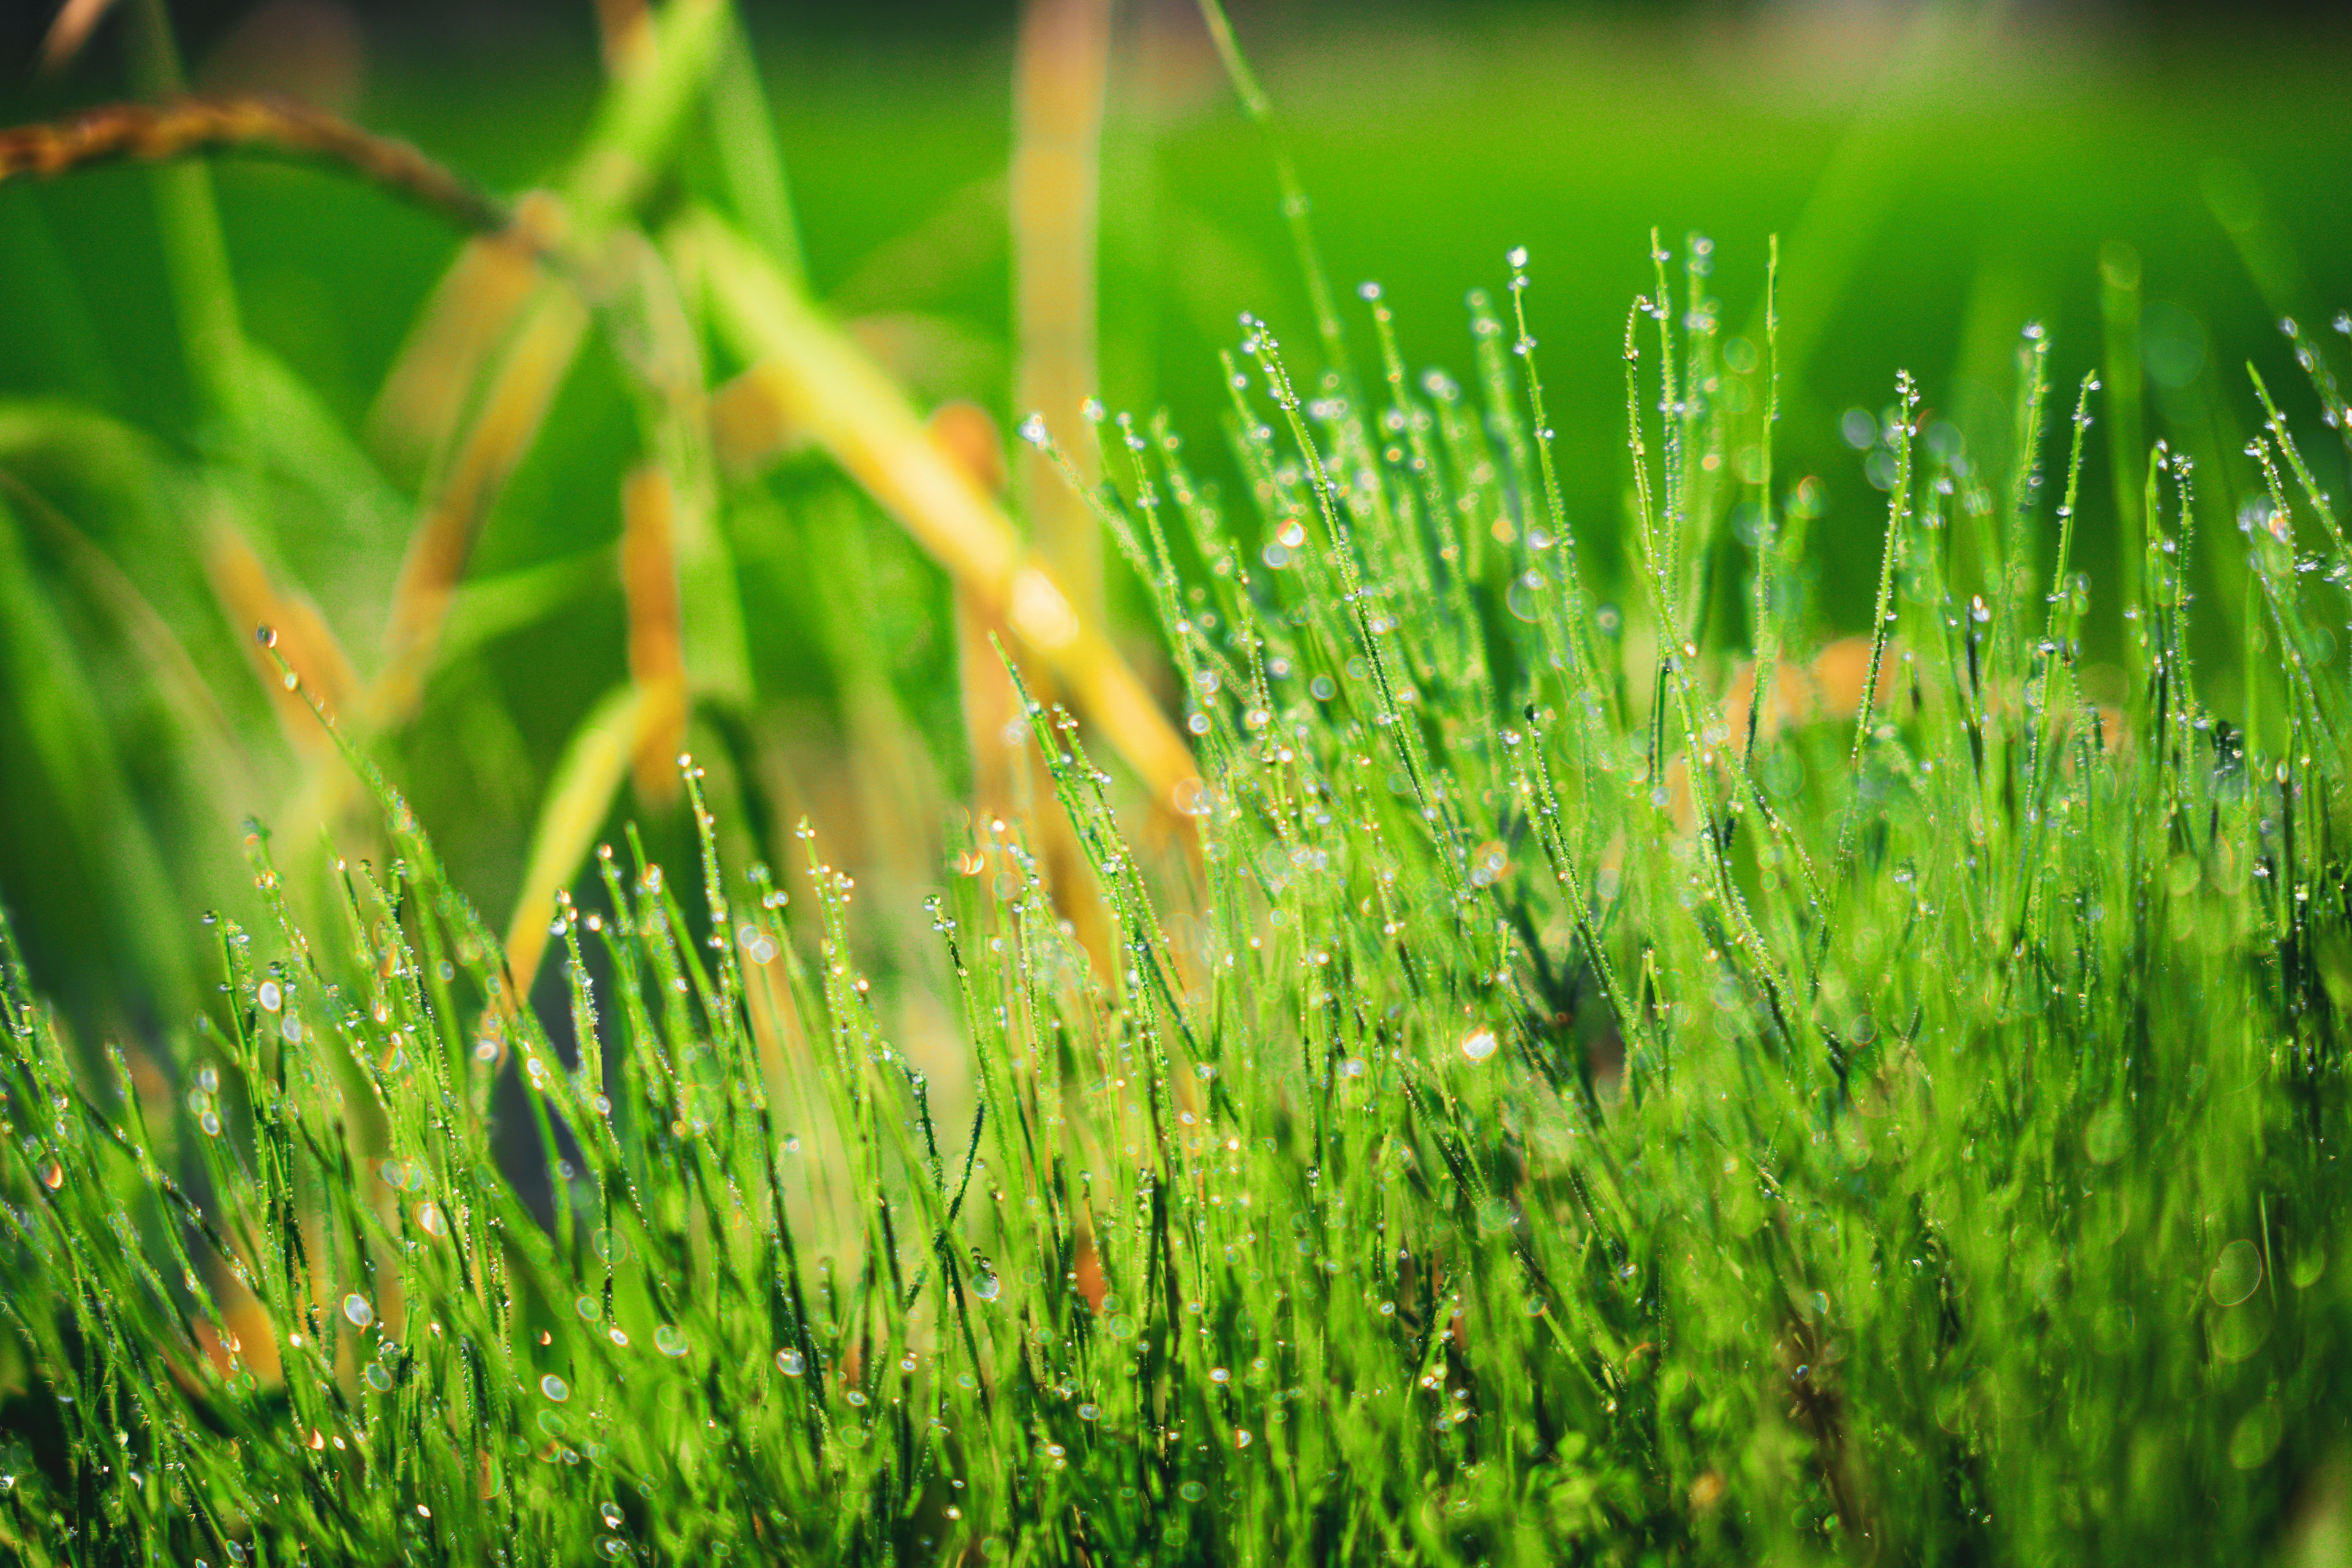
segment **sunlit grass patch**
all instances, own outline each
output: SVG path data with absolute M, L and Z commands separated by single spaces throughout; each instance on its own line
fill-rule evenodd
M 90 1073 L 12 955 L 5 995 L 10 1456 L 0 1526 L 26 1560 L 1471 1560 L 2245 1556 L 2280 1545 L 2344 1458 L 2343 1064 L 2347 687 L 2335 639 L 2352 563 L 2282 419 L 2263 437 L 2271 502 L 2241 536 L 2278 664 L 2264 746 L 2202 705 L 2188 637 L 2192 472 L 2161 449 L 2147 469 L 2147 556 L 2122 701 L 2095 707 L 2074 671 L 2074 622 L 2097 584 L 2037 574 L 2034 542 L 2075 504 L 2095 387 L 2051 417 L 2045 336 L 2021 346 L 2017 466 L 1990 474 L 1893 405 L 1879 635 L 1810 671 L 1810 700 L 1722 700 L 1734 655 L 1815 645 L 1798 572 L 1804 507 L 1768 480 L 1772 355 L 1722 356 L 1701 246 L 1634 310 L 1626 339 L 1637 605 L 1596 602 L 1556 500 L 1531 341 L 1482 306 L 1470 378 L 1407 374 L 1375 289 L 1357 304 L 1375 370 L 1299 386 L 1271 327 L 1251 322 L 1230 373 L 1239 494 L 1204 481 L 1166 423 L 1106 415 L 1097 513 L 1156 605 L 1201 765 L 1179 829 L 1138 837 L 1066 716 L 1031 700 L 1032 733 L 1110 914 L 1108 963 L 1085 951 L 1040 879 L 1032 818 L 963 828 L 929 910 L 968 1080 L 934 1087 L 886 1023 L 850 935 L 851 878 L 819 863 L 799 904 L 761 867 L 725 864 L 691 763 L 698 868 L 607 847 L 550 924 L 572 1005 L 546 1019 L 516 1004 L 500 939 L 451 885 L 409 806 L 378 782 L 390 858 L 327 874 L 328 925 L 297 930 L 263 836 L 249 843 L 268 926 L 217 925 L 223 987 L 162 1084 L 118 1051 Z

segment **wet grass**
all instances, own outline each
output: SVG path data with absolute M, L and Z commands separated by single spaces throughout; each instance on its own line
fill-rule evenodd
M 2342 1166 L 2351 712 L 2341 644 L 2352 555 L 2282 419 L 2257 439 L 2270 495 L 2227 537 L 2199 530 L 2191 467 L 2156 451 L 2126 689 L 2093 702 L 2074 658 L 2090 581 L 2065 554 L 2098 388 L 2053 388 L 2038 329 L 2019 346 L 2016 464 L 1985 473 L 1949 436 L 1925 437 L 1907 379 L 1870 441 L 1887 487 L 1878 636 L 1805 666 L 1805 498 L 1768 480 L 1774 342 L 1733 348 L 1716 327 L 1707 247 L 1686 247 L 1626 321 L 1634 606 L 1595 603 L 1557 494 L 1517 258 L 1502 311 L 1481 305 L 1468 376 L 1406 375 L 1377 296 L 1346 314 L 1368 369 L 1299 390 L 1271 328 L 1253 323 L 1230 374 L 1238 493 L 1204 485 L 1165 423 L 1107 419 L 1100 515 L 1157 606 L 1202 765 L 1188 819 L 1130 833 L 1070 721 L 1033 702 L 1033 736 L 1113 917 L 1110 963 L 1089 959 L 1040 883 L 1031 820 L 964 825 L 928 908 L 969 1086 L 938 1097 L 886 1023 L 850 935 L 851 878 L 820 864 L 797 900 L 761 866 L 728 863 L 691 763 L 698 866 L 610 847 L 555 923 L 570 1007 L 517 1009 L 494 933 L 450 882 L 409 806 L 377 778 L 386 857 L 327 868 L 306 935 L 258 831 L 247 841 L 265 921 L 215 925 L 221 987 L 163 1081 L 117 1050 L 89 1073 L 12 951 L 5 980 L 5 1350 L 16 1370 L 0 1531 L 24 1562 L 845 1561 L 2253 1560 L 2339 1531 L 2352 1308 Z M 2199 552 L 2244 558 L 2258 728 L 2214 714 L 2189 644 Z M 1755 724 L 1711 674 L 1750 643 L 1782 651 Z
M 2352 1531 L 2352 1181 L 2340 1169 L 2352 965 L 2352 556 L 2329 486 L 2351 423 L 2337 388 L 2350 321 L 2289 326 L 2281 376 L 2227 389 L 2141 319 L 2139 256 L 2103 257 L 2103 340 L 2030 325 L 1970 370 L 1975 404 L 1896 370 L 1841 421 L 1866 537 L 1777 441 L 1802 356 L 1848 375 L 1877 349 L 1781 322 L 1778 246 L 1652 245 L 1640 300 L 1546 354 L 1528 331 L 1547 257 L 1512 251 L 1445 370 L 1427 370 L 1381 289 L 1328 288 L 1293 164 L 1276 144 L 1309 349 L 1251 316 L 1212 383 L 1223 407 L 1022 430 L 1080 489 L 1112 548 L 1115 595 L 1145 607 L 1197 776 L 1147 788 L 1151 695 L 1100 679 L 1122 655 L 1006 544 L 1012 525 L 803 299 L 781 163 L 692 127 L 764 121 L 730 9 L 698 0 L 657 12 L 667 67 L 616 75 L 563 189 L 580 248 L 485 238 L 459 263 L 536 312 L 469 371 L 406 382 L 420 475 L 358 449 L 299 377 L 246 340 L 194 166 L 155 179 L 203 422 L 194 451 L 63 403 L 0 408 L 0 661 L 26 757 L 104 889 L 68 1009 L 9 929 L 0 953 L 0 1548 L 26 1563 L 488 1562 L 2323 1562 Z M 616 564 L 600 546 L 509 572 L 463 569 L 508 474 L 528 492 L 541 422 L 630 454 L 618 567 L 630 680 L 605 692 L 566 609 Z M 1020 685 L 1014 739 L 1039 761 L 1001 816 L 960 810 L 929 769 L 963 753 L 942 639 L 908 672 L 950 586 Z M 825 454 L 745 472 L 717 460 L 700 395 L 776 374 Z M 268 731 L 305 784 L 225 872 L 217 820 Z M 794 773 L 795 700 L 831 683 L 854 755 Z M 483 648 L 537 637 L 572 684 L 527 685 L 509 716 Z M 2256 195 L 2215 203 L 2258 281 L 2284 242 Z M 559 402 L 573 353 L 613 350 L 611 409 Z M 405 626 L 367 681 L 335 637 Z M 192 888 L 216 900 L 194 965 L 175 909 Z M 751 579 L 789 591 L 814 652 L 787 638 Z M 1867 634 L 1837 638 L 1841 582 L 1869 589 Z M 266 623 L 243 650 L 199 633 L 208 619 Z M 854 866 L 824 806 L 869 816 Z M 1282 133 L 1234 55 L 1251 116 Z

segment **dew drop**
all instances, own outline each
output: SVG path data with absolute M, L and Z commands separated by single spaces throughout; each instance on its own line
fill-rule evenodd
M 2242 1238 L 2228 1243 L 2221 1250 L 2208 1281 L 2208 1289 L 2216 1304 L 2226 1308 L 2236 1306 L 2252 1297 L 2260 1284 L 2263 1271 L 2261 1255 L 2252 1242 Z
M 551 1402 L 561 1404 L 568 1401 L 571 1392 L 568 1384 L 556 1374 L 551 1373 L 542 1376 L 540 1381 L 541 1393 Z
M 1460 1043 L 1462 1055 L 1474 1063 L 1482 1062 L 1494 1056 L 1497 1048 L 1497 1040 L 1492 1030 L 1482 1026 L 1470 1032 Z
M 356 1293 L 348 1294 L 342 1304 L 342 1310 L 348 1321 L 356 1328 L 365 1330 L 374 1321 L 375 1315 L 372 1305 L 362 1296 Z

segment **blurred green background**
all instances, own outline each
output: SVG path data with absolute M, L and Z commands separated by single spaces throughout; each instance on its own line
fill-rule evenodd
M 1650 284 L 1652 228 L 1679 260 L 1693 235 L 1709 237 L 1727 333 L 1756 332 L 1769 236 L 1781 237 L 1784 378 L 1780 473 L 1818 479 L 1812 595 L 1824 631 L 1865 620 L 1885 510 L 1862 447 L 1902 368 L 1984 467 L 2000 471 L 2020 328 L 2043 322 L 2062 390 L 2109 353 L 2101 268 L 2137 274 L 2146 432 L 2199 454 L 2210 598 L 2231 592 L 2226 541 L 2251 479 L 2241 449 L 2259 413 L 2241 365 L 2251 358 L 2306 429 L 2316 409 L 2276 323 L 2291 314 L 2342 355 L 2331 321 L 2352 300 L 2352 31 L 2323 14 L 1915 6 L 1826 0 L 1777 6 L 1243 6 L 1235 19 L 1282 116 L 1335 285 L 1382 284 L 1412 365 L 1472 374 L 1465 292 L 1502 284 L 1507 249 L 1524 245 L 1569 509 L 1603 594 L 1616 592 L 1626 484 L 1621 340 L 1629 302 Z M 121 421 L 175 463 L 220 455 L 184 375 L 147 174 L 123 166 L 0 190 L 0 459 L 19 529 L 0 616 L 47 616 L 74 669 L 20 653 L 0 679 L 0 887 L 42 977 L 88 1026 L 149 1032 L 174 1009 L 170 967 L 132 953 L 196 936 L 195 911 L 236 898 L 237 812 L 278 813 L 299 773 L 199 566 L 187 493 L 149 484 L 92 446 L 22 434 L 66 401 Z M 816 295 L 887 339 L 920 402 L 971 398 L 1013 425 L 1006 210 L 1015 14 L 1008 8 L 893 6 L 846 16 L 750 9 Z M 1102 149 L 1100 384 L 1111 408 L 1166 409 L 1214 474 L 1227 405 L 1217 359 L 1244 309 L 1270 320 L 1302 363 L 1315 338 L 1263 141 L 1240 113 L 1196 11 L 1172 0 L 1119 7 Z M 789 857 L 778 820 L 806 808 L 858 866 L 890 831 L 866 780 L 840 758 L 858 731 L 835 634 L 849 616 L 950 801 L 965 770 L 944 579 L 894 527 L 803 460 L 729 516 L 759 686 L 746 746 L 797 781 L 752 813 L 767 854 Z M 576 142 L 602 77 L 591 6 L 347 7 L 316 0 L 221 1 L 178 17 L 195 86 L 291 91 L 403 138 L 503 193 L 544 180 Z M 626 673 L 622 595 L 608 569 L 440 666 L 420 717 L 378 747 L 492 922 L 505 920 L 548 775 L 583 712 Z M 439 220 L 330 173 L 227 159 L 215 175 L 244 321 L 352 433 L 457 240 Z M 638 451 L 627 391 L 609 351 L 592 345 L 483 533 L 469 571 L 486 579 L 612 546 L 620 476 Z M 373 651 L 409 513 L 324 506 L 300 476 L 269 476 L 283 561 L 354 653 Z M 24 6 L 0 35 L 0 122 L 49 117 L 123 91 L 113 21 L 60 77 L 29 69 L 50 6 Z M 2116 657 L 2115 508 L 2103 429 L 2094 437 L 2079 559 L 2093 576 L 2092 657 Z M 84 689 L 89 779 L 37 765 L 64 682 Z M 226 786 L 185 789 L 191 709 L 217 706 Z M 1172 700 L 1123 566 L 1109 574 L 1120 639 Z M 841 577 L 814 532 L 847 527 L 861 542 L 857 573 Z M 2343 494 L 2343 451 L 2306 442 L 2326 485 Z

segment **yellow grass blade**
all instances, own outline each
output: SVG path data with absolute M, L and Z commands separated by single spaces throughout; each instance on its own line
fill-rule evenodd
M 386 665 L 368 697 L 366 721 L 379 726 L 410 713 L 421 691 L 453 594 L 485 517 L 507 479 L 526 454 L 583 341 L 588 322 L 587 308 L 568 289 L 542 290 L 499 365 L 475 425 L 469 429 L 404 560 L 390 613 Z
M 793 448 L 805 436 L 789 423 L 785 401 L 789 394 L 789 375 L 780 366 L 757 363 L 715 390 L 709 404 L 709 416 L 715 455 L 722 470 L 738 478 L 753 474 Z
M 657 465 L 634 468 L 625 479 L 623 491 L 622 577 L 628 618 L 628 666 L 642 703 L 633 758 L 635 790 L 641 801 L 666 805 L 674 800 L 680 785 L 675 759 L 684 742 L 688 717 L 688 685 L 682 639 L 682 621 L 673 542 L 676 500 L 668 477 Z
M 1143 778 L 1156 804 L 1179 812 L 1191 804 L 1197 775 L 1189 749 L 1120 655 L 1081 614 L 1050 571 L 1025 552 L 1009 516 L 934 441 L 899 388 L 846 335 L 822 316 L 750 242 L 713 215 L 698 214 L 681 221 L 676 242 L 698 249 L 715 329 L 747 363 L 772 362 L 782 417 L 807 431 L 885 510 L 899 520 L 983 610 L 1009 626 L 1020 652 L 1043 663 L 1075 706 Z
M 633 684 L 609 692 L 579 725 L 553 773 L 534 829 L 525 873 L 504 943 L 515 999 L 527 994 L 544 953 L 559 893 L 570 885 L 604 820 L 635 748 L 646 705 L 643 691 Z
M 305 757 L 320 757 L 332 751 L 331 739 L 300 693 L 285 686 L 277 667 L 255 638 L 256 630 L 266 626 L 276 632 L 275 652 L 330 713 L 345 712 L 359 684 L 351 662 L 313 602 L 300 593 L 280 590 L 248 542 L 234 524 L 223 519 L 214 521 L 206 542 L 205 565 L 214 591 L 270 700 L 289 741 Z
M 531 193 L 516 204 L 516 231 L 468 239 L 417 318 L 365 421 L 367 445 L 394 473 L 412 480 L 450 439 L 484 363 L 526 308 L 535 289 L 548 286 L 538 258 L 562 240 L 561 205 L 546 193 Z

